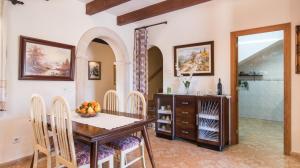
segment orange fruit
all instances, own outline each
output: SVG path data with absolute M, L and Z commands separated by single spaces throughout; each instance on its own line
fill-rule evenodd
M 82 109 L 81 108 L 80 113 L 85 114 L 86 113 L 86 109 Z

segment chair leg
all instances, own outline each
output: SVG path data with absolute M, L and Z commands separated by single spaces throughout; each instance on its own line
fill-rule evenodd
M 109 168 L 114 168 L 114 157 L 112 155 L 109 161 Z
M 51 168 L 51 154 L 48 154 L 47 157 L 47 168 Z
M 121 155 L 120 162 L 120 168 L 125 168 L 125 164 L 126 154 L 122 152 L 121 151 L 120 157 Z
M 127 159 L 127 155 L 125 155 L 125 165 L 127 165 L 128 161 Z
M 36 148 L 34 151 L 34 157 L 33 164 L 33 168 L 37 168 L 38 158 L 38 151 Z
M 140 146 L 141 154 L 142 158 L 141 159 L 143 167 L 144 168 L 146 168 L 145 157 L 145 153 L 144 155 L 145 151 L 144 148 L 144 144 L 141 144 Z
M 60 166 L 60 162 L 59 164 L 57 157 L 55 160 L 55 168 L 59 168 Z

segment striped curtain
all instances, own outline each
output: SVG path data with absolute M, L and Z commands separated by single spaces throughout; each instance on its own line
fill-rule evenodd
M 5 26 L 4 9 L 4 5 L 5 1 L 1 1 L 0 4 L 0 111 L 6 111 L 7 107 L 6 109 L 6 72 L 6 35 L 5 30 L 6 30 Z
M 148 33 L 146 28 L 141 29 L 135 30 L 134 50 L 133 67 L 133 82 L 134 90 L 141 92 L 145 97 L 147 101 L 148 91 L 148 54 L 147 49 L 148 37 Z

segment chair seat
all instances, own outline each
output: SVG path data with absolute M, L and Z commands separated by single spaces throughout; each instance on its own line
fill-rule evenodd
M 124 150 L 128 150 L 126 149 L 132 148 L 140 144 L 141 140 L 141 139 L 135 136 L 128 136 L 123 138 L 122 138 L 118 140 L 111 142 L 110 144 L 114 149 L 123 151 Z
M 87 165 L 85 164 L 90 164 L 90 146 L 82 143 L 80 142 L 75 142 L 75 147 L 77 162 L 78 166 Z M 98 148 L 98 160 L 101 160 L 108 157 L 112 155 L 114 155 L 115 152 L 114 149 L 105 145 L 99 145 Z

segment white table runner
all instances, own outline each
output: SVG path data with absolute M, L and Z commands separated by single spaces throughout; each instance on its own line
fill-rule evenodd
M 100 128 L 104 128 L 109 130 L 115 128 L 130 124 L 137 121 L 141 121 L 138 119 L 136 119 L 128 117 L 112 115 L 104 113 L 98 113 L 98 115 L 94 117 L 89 118 L 85 118 L 80 116 L 75 112 L 72 112 L 72 121 L 93 126 Z

